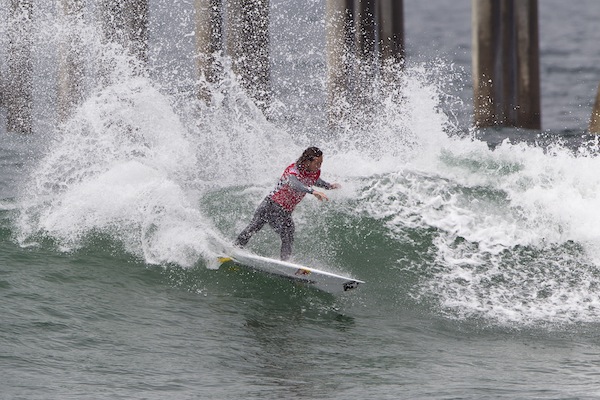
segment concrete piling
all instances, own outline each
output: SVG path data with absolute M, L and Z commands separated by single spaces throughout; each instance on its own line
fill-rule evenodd
M 61 6 L 66 25 L 68 26 L 66 36 L 60 45 L 59 54 L 58 102 L 58 112 L 59 120 L 64 121 L 70 116 L 73 110 L 81 101 L 83 97 L 84 64 L 83 45 L 80 34 L 80 26 L 83 22 L 83 18 L 84 4 L 83 0 L 61 0 Z
M 227 4 L 227 19 L 228 23 L 227 40 L 227 51 L 232 59 L 234 72 L 240 76 L 242 84 L 250 95 L 264 111 L 268 108 L 270 101 L 270 93 L 269 28 L 269 0 L 229 0 Z
M 589 133 L 600 134 L 600 86 L 599 84 L 597 94 L 595 102 L 590 121 L 589 129 Z
M 27 134 L 32 132 L 32 105 L 33 97 L 32 93 L 33 87 L 32 37 L 33 9 L 31 0 L 10 0 L 10 20 L 8 30 L 8 67 L 4 98 L 7 114 L 7 130 L 12 133 Z
M 148 23 L 149 15 L 148 0 L 131 0 L 131 3 L 129 7 L 129 46 L 130 50 L 137 58 L 146 63 L 148 62 Z
M 327 83 L 328 105 L 328 119 L 330 124 L 334 124 L 342 118 L 344 105 L 349 101 L 349 78 L 351 74 L 352 60 L 350 56 L 354 43 L 353 30 L 353 18 L 354 0 L 328 0 L 326 4 L 326 19 L 327 57 Z
M 515 123 L 517 126 L 529 129 L 541 129 L 541 117 L 539 49 L 538 6 L 537 0 L 532 0 L 528 1 L 516 0 L 515 5 L 516 20 L 518 34 L 517 41 L 518 84 L 517 87 L 517 113 Z
M 215 59 L 215 55 L 223 51 L 223 7 L 222 0 L 196 0 L 196 43 L 199 54 L 197 64 L 199 73 L 204 76 L 207 81 L 212 83 L 216 82 L 220 71 Z M 201 96 L 206 99 L 206 93 Z
M 102 0 L 101 7 L 102 21 L 105 38 L 109 41 L 121 44 L 125 48 L 134 56 L 140 60 L 146 62 L 148 58 L 148 0 Z
M 476 126 L 493 126 L 496 120 L 494 87 L 493 84 L 495 76 L 495 53 L 493 23 L 493 14 L 496 10 L 494 9 L 492 1 L 486 0 L 481 1 L 477 0 L 472 0 L 472 57 L 473 61 L 472 70 L 474 90 L 474 117 Z
M 366 65 L 371 66 L 375 60 L 376 40 L 375 17 L 375 0 L 355 0 L 354 16 L 355 24 L 355 30 L 356 52 L 359 59 Z
M 476 126 L 482 127 L 491 126 L 510 126 L 531 129 L 541 129 L 538 15 L 537 0 L 472 0 L 473 50 L 474 116 Z
M 340 114 L 341 99 L 352 108 L 359 108 L 369 114 L 372 102 L 369 98 L 370 88 L 378 77 L 385 80 L 394 78 L 385 74 L 388 65 L 402 63 L 404 56 L 403 0 L 328 0 L 326 9 L 327 37 L 328 85 L 329 122 L 330 126 L 336 126 L 344 116 Z
M 352 79 L 354 88 L 351 99 L 351 107 L 363 115 L 370 115 L 374 112 L 372 95 L 373 93 L 373 84 L 378 74 L 377 53 L 377 36 L 375 11 L 376 9 L 375 0 L 355 0 L 354 7 L 354 12 L 355 54 L 353 58 L 355 62 Z
M 378 0 L 376 13 L 378 17 L 379 56 L 381 65 L 385 65 L 390 62 L 394 64 L 403 62 L 404 58 L 404 13 L 403 0 Z

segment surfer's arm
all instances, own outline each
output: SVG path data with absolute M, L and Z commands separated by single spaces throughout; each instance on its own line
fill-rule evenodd
M 298 191 L 314 195 L 317 199 L 321 201 L 325 201 L 329 200 L 327 196 L 323 192 L 313 190 L 313 189 L 306 186 L 294 175 L 290 175 L 288 178 L 288 182 L 291 188 Z M 320 180 L 322 185 L 328 185 L 326 186 L 318 186 L 320 187 L 332 189 L 338 188 L 340 186 L 337 184 L 329 184 L 319 179 L 315 184 L 316 187 Z
M 288 180 L 289 186 L 293 189 L 297 191 L 306 193 L 311 194 L 313 193 L 313 189 L 304 185 L 295 175 L 289 175 Z
M 336 183 L 331 184 L 319 178 L 315 183 L 314 187 L 315 186 L 329 190 L 336 189 L 340 187 L 340 185 Z
M 288 178 L 288 182 L 291 188 L 298 191 L 314 195 L 318 200 L 323 201 L 327 201 L 328 197 L 324 193 L 317 191 L 313 190 L 313 189 L 306 186 L 294 175 L 290 175 Z

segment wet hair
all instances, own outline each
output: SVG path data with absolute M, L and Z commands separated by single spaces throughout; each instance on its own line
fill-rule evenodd
M 305 150 L 304 151 L 300 157 L 296 162 L 296 166 L 301 169 L 305 169 L 306 168 L 308 163 L 312 161 L 316 158 L 321 157 L 323 154 L 321 150 L 319 148 L 315 147 L 310 147 Z

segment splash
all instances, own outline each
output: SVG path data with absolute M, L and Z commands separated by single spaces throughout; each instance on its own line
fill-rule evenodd
M 199 79 L 188 91 L 167 94 L 182 85 L 178 77 L 159 83 L 151 77 L 156 74 L 134 58 L 119 44 L 102 42 L 95 26 L 65 24 L 43 21 L 42 25 L 54 24 L 46 44 L 54 48 L 75 29 L 85 45 L 89 59 L 87 82 L 91 88 L 84 101 L 67 121 L 39 136 L 43 154 L 30 173 L 28 181 L 20 190 L 19 216 L 15 219 L 17 241 L 23 246 L 38 245 L 47 238 L 62 251 L 75 251 L 87 245 L 96 236 L 107 237 L 121 244 L 126 251 L 151 264 L 173 264 L 189 267 L 203 260 L 207 266 L 228 243 L 198 207 L 199 199 L 213 190 L 249 181 L 260 182 L 256 177 L 272 171 L 267 159 L 278 159 L 297 152 L 295 145 L 285 133 L 269 122 L 239 86 L 232 71 L 217 87 Z M 196 97 L 201 85 L 208 86 L 214 96 L 208 104 Z
M 58 241 L 62 250 L 72 250 L 82 246 L 84 238 L 91 232 L 109 233 L 124 244 L 127 249 L 151 262 L 163 262 L 195 257 L 184 255 L 190 251 L 181 251 L 181 257 L 172 255 L 158 256 L 152 243 L 169 243 L 183 220 L 192 234 L 178 246 L 189 246 L 188 240 L 202 241 L 202 236 L 191 221 L 202 221 L 201 217 L 190 205 L 185 189 L 195 178 L 196 158 L 189 148 L 182 125 L 164 97 L 144 77 L 133 77 L 101 89 L 93 94 L 61 129 L 44 158 L 32 173 L 32 180 L 23 197 L 30 200 L 19 219 L 19 239 L 23 244 L 40 232 Z

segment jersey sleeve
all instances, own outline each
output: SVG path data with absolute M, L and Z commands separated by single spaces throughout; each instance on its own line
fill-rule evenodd
M 328 190 L 332 189 L 332 185 L 329 183 L 320 178 L 315 182 L 314 186 L 320 187 Z
M 306 186 L 301 182 L 295 174 L 290 174 L 288 177 L 288 182 L 290 187 L 295 190 L 300 192 L 309 193 L 309 194 L 313 193 L 313 189 Z

